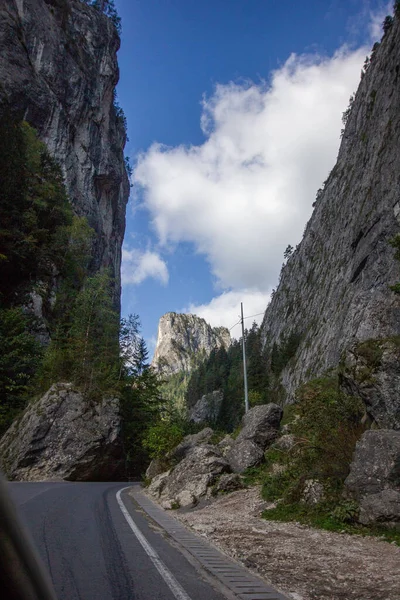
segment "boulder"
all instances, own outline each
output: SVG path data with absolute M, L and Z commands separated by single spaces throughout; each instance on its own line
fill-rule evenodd
M 215 423 L 219 415 L 223 400 L 223 393 L 220 391 L 214 391 L 204 395 L 200 398 L 189 412 L 189 421 L 196 423 Z
M 149 480 L 150 480 L 159 475 L 165 472 L 167 466 L 166 461 L 158 458 L 156 458 L 152 460 L 145 473 L 145 477 Z
M 214 494 L 222 493 L 226 493 L 234 491 L 243 488 L 243 484 L 240 476 L 236 473 L 228 473 L 221 475 L 214 487 Z
M 154 477 L 151 482 L 147 489 L 148 489 L 148 493 L 156 498 L 160 497 L 161 493 L 166 485 L 169 476 L 172 470 L 167 471 Z
M 240 440 L 235 440 L 234 444 L 226 455 L 226 457 L 232 469 L 235 473 L 241 473 L 247 469 L 247 468 L 259 465 L 264 460 L 264 452 L 262 448 L 251 440 L 245 439 Z
M 199 498 L 206 495 L 208 487 L 213 485 L 220 474 L 230 471 L 229 465 L 215 446 L 205 444 L 193 447 L 184 459 L 174 468 L 161 491 L 161 500 L 175 502 L 181 506 L 190 506 L 195 504 Z M 148 491 L 152 493 L 151 486 Z
M 124 466 L 121 438 L 121 422 L 118 398 L 105 398 L 98 402 L 89 401 L 69 383 L 59 383 L 53 385 L 47 393 L 38 401 L 29 405 L 21 417 L 13 423 L 0 441 L 0 465 L 10 479 L 25 481 L 60 480 L 82 481 L 97 480 L 110 480 L 124 477 Z
M 365 432 L 357 444 L 349 474 L 345 482 L 346 494 L 359 502 L 360 510 L 359 519 L 361 523 L 366 524 L 381 522 L 386 523 L 400 522 L 400 432 L 391 430 L 370 430 Z
M 239 434 L 226 456 L 234 472 L 242 472 L 248 468 L 260 464 L 263 459 L 265 449 L 273 443 L 278 434 L 279 427 L 283 412 L 282 408 L 275 404 L 255 406 L 247 412 L 242 420 L 242 428 Z
M 345 367 L 342 377 L 342 386 L 347 393 L 360 397 L 364 402 L 368 415 L 378 424 L 378 428 L 400 430 L 400 372 L 399 368 L 400 350 L 398 338 L 392 340 L 388 339 L 382 340 L 369 340 L 359 344 L 346 354 Z
M 209 442 L 213 434 L 214 433 L 212 429 L 208 427 L 195 434 L 187 435 L 178 446 L 177 446 L 169 453 L 167 458 L 177 462 L 183 459 L 195 446 Z
M 276 439 L 283 413 L 282 407 L 275 404 L 271 403 L 269 404 L 256 406 L 249 410 L 244 416 L 242 420 L 242 428 L 235 442 L 243 440 L 250 440 L 261 447 L 263 450 Z
M 217 445 L 223 456 L 227 456 L 226 455 L 229 451 L 233 445 L 235 440 L 228 434 L 227 434 Z

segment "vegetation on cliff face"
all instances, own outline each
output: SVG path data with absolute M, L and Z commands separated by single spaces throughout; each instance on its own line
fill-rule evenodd
M 147 457 L 147 451 L 142 449 L 142 440 L 147 428 L 158 421 L 161 401 L 158 378 L 149 367 L 147 349 L 141 336 L 139 319 L 136 315 L 120 321 L 113 304 L 112 282 L 108 273 L 103 271 L 89 277 L 93 231 L 84 219 L 73 215 L 64 186 L 61 170 L 29 124 L 15 119 L 8 113 L 0 118 L 0 275 L 3 284 L 0 293 L 0 341 L 2 349 L 0 360 L 0 436 L 31 399 L 46 391 L 56 381 L 70 381 L 95 402 L 106 394 L 121 397 L 125 448 L 129 472 L 140 472 Z
M 44 314 L 50 313 L 52 300 L 51 295 L 55 278 L 66 275 L 76 259 L 69 243 L 77 229 L 81 227 L 81 221 L 73 217 L 64 188 L 61 171 L 49 154 L 45 146 L 37 138 L 35 132 L 27 123 L 17 121 L 9 114 L 4 114 L 0 121 L 0 276 L 3 283 L 0 292 L 0 325 L 2 345 L 2 354 L 0 372 L 2 392 L 0 401 L 1 409 L 0 432 L 7 428 L 18 409 L 23 408 L 25 395 L 31 390 L 31 385 L 39 364 L 42 350 L 37 341 L 40 324 L 28 308 L 34 293 L 40 300 Z
M 81 0 L 86 4 L 93 7 L 109 17 L 117 29 L 118 33 L 121 33 L 121 19 L 118 14 L 116 9 L 114 0 Z

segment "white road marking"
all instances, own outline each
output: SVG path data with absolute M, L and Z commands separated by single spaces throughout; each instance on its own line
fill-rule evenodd
M 118 491 L 116 495 L 116 498 L 121 510 L 131 529 L 147 554 L 177 600 L 191 600 L 190 596 L 189 596 L 180 584 L 162 561 L 157 553 L 149 543 L 133 520 L 121 498 L 121 492 L 130 487 L 129 486 Z

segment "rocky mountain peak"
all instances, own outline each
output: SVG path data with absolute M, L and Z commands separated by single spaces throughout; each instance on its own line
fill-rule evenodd
M 180 371 L 189 372 L 195 363 L 204 358 L 208 357 L 213 349 L 222 347 L 228 348 L 231 342 L 230 333 L 225 327 L 218 327 L 212 328 L 204 319 L 192 314 L 185 314 L 170 312 L 162 316 L 159 322 L 157 343 L 152 365 L 157 370 L 166 375 L 171 375 Z

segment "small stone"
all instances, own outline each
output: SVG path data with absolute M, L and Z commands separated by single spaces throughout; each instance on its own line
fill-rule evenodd
M 302 497 L 302 501 L 310 505 L 314 505 L 320 503 L 324 498 L 324 488 L 322 484 L 317 480 L 310 479 L 305 481 Z

